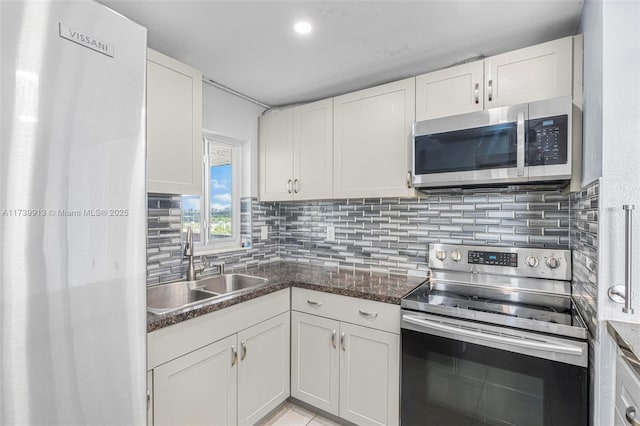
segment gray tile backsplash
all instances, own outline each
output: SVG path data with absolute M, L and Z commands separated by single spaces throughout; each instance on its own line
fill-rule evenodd
M 183 255 L 183 238 L 181 234 L 181 197 L 176 195 L 148 194 L 147 262 L 147 285 L 178 280 L 186 275 L 188 261 Z M 217 255 L 210 255 L 203 257 L 206 262 L 224 262 L 226 268 L 231 270 L 279 260 L 278 253 L 278 238 L 279 206 L 275 203 L 259 203 L 254 199 L 244 197 L 241 201 L 241 236 L 251 238 L 251 248 L 239 250 Z M 268 226 L 270 231 L 267 240 L 260 240 L 260 227 L 264 225 Z M 212 265 L 205 268 L 204 275 L 217 271 L 217 267 Z
M 586 322 L 592 337 L 597 336 L 598 255 L 598 221 L 599 181 L 596 181 L 578 192 L 571 194 L 571 225 L 570 229 L 571 235 L 571 245 L 573 260 L 573 269 L 572 292 L 578 308 Z
M 284 259 L 317 265 L 337 266 L 341 268 L 398 274 L 427 275 L 426 252 L 428 243 L 468 244 L 492 246 L 519 246 L 569 248 L 569 196 L 557 192 L 545 193 L 530 192 L 526 193 L 451 194 L 426 196 L 418 198 L 353 199 L 336 201 L 292 202 L 280 203 L 280 256 Z M 326 241 L 326 230 L 329 225 L 335 227 L 335 241 Z
M 250 198 L 242 200 L 242 231 L 245 236 L 251 233 L 252 247 L 248 250 L 241 250 L 223 254 L 207 256 L 207 260 L 226 263 L 227 269 L 240 268 L 280 260 L 286 260 L 309 264 L 395 274 L 427 275 L 426 252 L 428 243 L 472 244 L 490 246 L 569 247 L 569 196 L 556 192 L 537 192 L 503 193 L 492 192 L 484 194 L 477 193 L 426 195 L 419 198 L 396 198 L 356 199 L 329 201 L 262 203 Z M 184 276 L 187 262 L 183 257 L 180 230 L 181 200 L 179 196 L 149 194 L 148 237 L 148 284 L 177 280 Z M 269 239 L 260 241 L 260 228 L 263 224 L 269 226 Z M 327 226 L 335 227 L 335 241 L 326 241 Z

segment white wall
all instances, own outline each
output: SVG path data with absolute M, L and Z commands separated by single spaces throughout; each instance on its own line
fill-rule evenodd
M 257 197 L 258 193 L 257 181 L 258 177 L 258 119 L 264 110 L 264 108 L 205 83 L 203 83 L 203 128 L 246 142 L 243 146 L 243 180 L 242 197 L 248 196 Z

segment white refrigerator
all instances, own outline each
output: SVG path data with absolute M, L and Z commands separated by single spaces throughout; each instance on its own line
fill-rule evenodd
M 0 425 L 137 425 L 146 423 L 146 331 L 145 286 L 146 265 L 145 110 L 146 29 L 99 4 L 89 0 L 64 1 L 0 0 Z

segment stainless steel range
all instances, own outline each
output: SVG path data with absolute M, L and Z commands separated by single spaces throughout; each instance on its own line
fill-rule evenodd
M 567 250 L 480 247 L 435 244 L 429 247 L 429 263 L 431 274 L 427 281 L 402 300 L 402 423 L 408 425 L 586 425 L 588 421 L 587 328 L 571 300 L 571 252 Z

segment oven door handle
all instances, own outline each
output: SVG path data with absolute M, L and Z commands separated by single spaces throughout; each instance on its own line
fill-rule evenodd
M 457 327 L 422 319 L 408 315 L 404 315 L 403 320 L 407 322 L 424 328 L 441 331 L 455 335 L 467 336 L 491 342 L 501 343 L 530 349 L 534 349 L 579 356 L 583 355 L 583 351 L 582 347 L 555 344 L 522 339 L 513 338 L 497 335 L 484 333 Z

